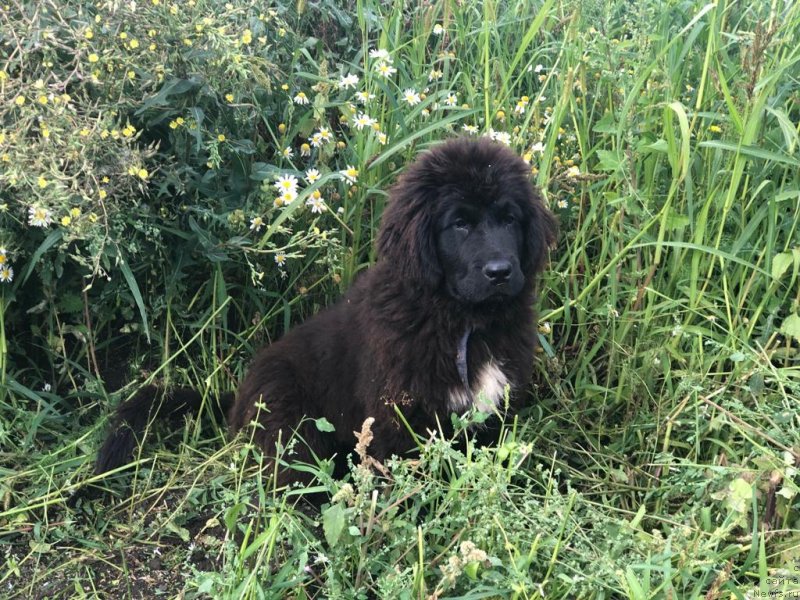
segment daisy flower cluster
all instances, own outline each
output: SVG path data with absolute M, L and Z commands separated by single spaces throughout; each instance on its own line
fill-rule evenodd
M 397 69 L 393 65 L 393 59 L 390 53 L 385 49 L 372 49 L 369 53 L 370 58 L 373 59 L 373 67 L 374 72 L 384 79 L 388 79 L 397 73 Z
M 14 276 L 14 271 L 10 261 L 10 257 L 6 247 L 0 247 L 0 283 L 12 283 Z

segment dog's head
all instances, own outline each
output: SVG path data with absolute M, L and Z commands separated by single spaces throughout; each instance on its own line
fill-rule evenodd
M 469 304 L 498 301 L 518 295 L 527 281 L 543 268 L 548 247 L 555 242 L 556 221 L 529 180 L 530 169 L 523 160 L 506 147 L 486 139 L 458 138 L 442 144 L 421 155 L 408 169 L 391 191 L 378 239 L 379 259 L 392 262 L 404 277 L 431 287 L 443 287 L 447 294 L 458 301 Z

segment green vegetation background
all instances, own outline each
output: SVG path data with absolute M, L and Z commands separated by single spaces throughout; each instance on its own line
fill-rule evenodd
M 0 595 L 11 597 L 166 597 L 323 598 L 742 598 L 800 588 L 800 514 L 798 510 L 800 273 L 800 6 L 792 2 L 507 0 L 475 2 L 178 0 L 6 2 L 0 6 L 0 536 Z M 355 466 L 347 482 L 332 479 L 328 462 L 310 465 L 327 500 L 321 513 L 300 509 L 304 491 L 276 492 L 249 444 L 193 423 L 170 439 L 146 445 L 133 473 L 92 478 L 92 459 L 112 408 L 149 378 L 198 387 L 212 397 L 234 388 L 255 348 L 332 302 L 373 257 L 372 242 L 387 190 L 405 164 L 432 142 L 455 135 L 491 135 L 523 155 L 561 225 L 560 241 L 543 282 L 540 356 L 531 408 L 504 429 L 495 447 L 456 449 L 445 439 L 428 444 L 418 460 L 398 460 L 386 476 Z M 111 488 L 116 496 L 67 508 L 66 502 L 86 480 Z

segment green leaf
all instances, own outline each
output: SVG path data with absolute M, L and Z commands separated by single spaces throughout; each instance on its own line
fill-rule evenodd
M 331 547 L 336 545 L 340 538 L 345 525 L 345 510 L 341 504 L 337 503 L 332 505 L 324 511 L 322 517 L 324 534 L 327 542 Z
M 473 581 L 477 580 L 478 571 L 480 566 L 480 563 L 476 561 L 469 562 L 464 568 L 464 573 Z
M 688 216 L 678 213 L 670 208 L 665 218 L 665 227 L 670 230 L 682 230 L 691 222 Z
M 620 169 L 622 163 L 622 159 L 618 152 L 605 150 L 598 150 L 597 154 L 598 154 L 599 161 L 597 166 L 597 170 L 608 171 L 616 171 Z
M 782 334 L 793 337 L 798 341 L 800 341 L 800 318 L 797 314 L 793 313 L 786 318 L 781 325 L 779 330 Z
M 629 566 L 625 572 L 625 577 L 630 593 L 630 598 L 637 600 L 647 600 L 647 595 L 633 570 Z
M 239 514 L 244 507 L 244 503 L 239 502 L 235 504 L 226 510 L 224 516 L 224 522 L 227 528 L 230 533 L 234 533 L 236 521 Z
M 188 543 L 191 537 L 190 533 L 188 529 L 180 526 L 172 521 L 168 521 L 165 525 L 165 528 L 178 536 L 183 542 Z
M 741 351 L 737 351 L 737 352 L 732 353 L 729 358 L 731 361 L 736 363 L 744 361 L 746 359 L 746 355 L 742 352 Z
M 741 513 L 745 513 L 746 512 L 752 498 L 752 489 L 751 484 L 742 478 L 737 478 L 729 484 L 729 500 L 731 508 L 735 511 Z
M 795 259 L 794 253 L 786 252 L 776 254 L 773 258 L 771 274 L 774 279 L 779 279 L 784 275 Z
M 28 263 L 25 271 L 18 285 L 24 285 L 39 260 L 46 251 L 62 239 L 63 230 L 59 228 L 49 234 L 36 250 Z
M 194 78 L 187 79 L 177 78 L 171 78 L 166 81 L 158 92 L 145 100 L 142 105 L 135 113 L 138 117 L 150 109 L 165 107 L 169 105 L 169 97 L 173 95 L 180 95 L 201 86 L 200 82 Z
M 315 425 L 318 431 L 323 432 L 334 432 L 335 428 L 333 424 L 329 422 L 326 418 L 322 417 L 314 420 Z
M 150 335 L 147 315 L 142 295 L 135 278 L 126 260 L 122 256 L 119 265 L 121 271 L 133 296 L 140 314 L 143 327 L 143 331 L 148 342 L 150 342 Z
M 689 128 L 688 118 L 684 107 L 681 103 L 676 101 L 669 104 L 669 108 L 678 116 L 679 126 L 681 133 L 681 143 L 679 155 L 677 158 L 677 166 L 680 166 L 679 177 L 681 181 L 685 178 L 689 170 L 690 148 L 690 142 L 691 136 Z
M 49 553 L 51 550 L 51 544 L 45 542 L 30 540 L 29 545 L 32 551 L 39 554 Z
M 608 112 L 598 121 L 594 125 L 592 128 L 593 131 L 597 133 L 615 133 L 618 125 L 618 123 L 616 122 L 612 113 Z
M 789 165 L 800 169 L 800 161 L 786 154 L 770 151 L 755 146 L 741 145 L 715 140 L 699 142 L 699 146 L 713 148 L 732 152 L 746 156 L 750 158 L 755 158 Z
M 250 179 L 257 181 L 263 181 L 271 178 L 282 171 L 272 165 L 262 162 L 254 162 L 251 167 L 250 175 Z
M 652 143 L 642 146 L 643 149 L 658 152 L 667 153 L 669 150 L 669 146 L 667 140 L 660 138 Z

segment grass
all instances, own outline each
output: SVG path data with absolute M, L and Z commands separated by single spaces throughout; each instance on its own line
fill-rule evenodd
M 180 264 L 160 247 L 119 274 L 119 297 L 98 314 L 45 306 L 32 336 L 52 360 L 48 369 L 16 349 L 26 334 L 12 317 L 26 287 L 3 288 L 0 334 L 3 386 L 0 426 L 0 537 L 3 543 L 0 596 L 14 597 L 412 598 L 716 598 L 789 597 L 800 590 L 799 415 L 800 191 L 799 127 L 800 9 L 792 3 L 499 1 L 414 5 L 359 0 L 351 5 L 297 3 L 281 16 L 298 34 L 298 48 L 279 66 L 293 87 L 271 114 L 250 115 L 271 135 L 273 151 L 307 138 L 319 116 L 353 119 L 341 94 L 320 86 L 310 108 L 292 105 L 291 94 L 350 72 L 360 75 L 359 88 L 377 95 L 369 111 L 390 138 L 383 146 L 371 132 L 342 127 L 342 154 L 319 154 L 324 177 L 283 212 L 265 212 L 267 226 L 249 246 L 227 235 L 216 212 L 198 208 L 184 232 L 147 220 L 173 239 L 195 240 L 195 253 Z M 132 472 L 90 475 L 109 409 L 140 386 L 139 367 L 148 365 L 147 376 L 199 387 L 213 397 L 234 387 L 255 348 L 333 300 L 368 263 L 387 188 L 416 152 L 466 124 L 509 134 L 511 145 L 527 158 L 561 225 L 561 240 L 542 283 L 540 353 L 529 410 L 506 422 L 489 448 L 472 443 L 464 417 L 456 440 L 429 440 L 418 457 L 393 460 L 387 474 L 355 465 L 345 480 L 334 479 L 328 462 L 299 466 L 318 475 L 310 489 L 277 490 L 248 439 L 227 440 L 221 426 L 198 417 L 178 432 L 150 431 Z M 340 195 L 340 213 L 311 221 L 302 208 L 314 188 Z M 271 184 L 273 172 L 304 173 L 298 147 L 295 159 L 250 164 L 250 179 Z M 260 286 L 247 279 L 283 248 L 292 256 L 286 274 Z M 398 72 L 391 80 L 377 75 L 369 49 L 389 49 Z M 109 488 L 111 495 L 66 506 L 79 487 L 90 482 Z M 58 241 L 55 233 L 33 245 L 24 280 Z M 333 20 L 324 44 L 304 40 L 322 12 Z M 103 363 L 132 380 L 118 388 L 97 376 Z M 358 184 L 350 189 L 335 174 L 350 163 L 360 171 Z M 427 93 L 416 107 L 403 103 L 405 88 Z M 442 108 L 450 91 L 459 97 L 455 109 Z M 216 14 L 200 1 L 195 14 Z M 311 509 L 305 499 L 313 494 L 322 507 Z M 189 9 L 174 19 L 192 24 Z M 130 355 L 132 367 L 114 361 Z

